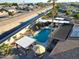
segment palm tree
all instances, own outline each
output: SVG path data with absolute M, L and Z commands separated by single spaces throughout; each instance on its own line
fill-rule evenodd
M 56 15 L 56 7 L 55 9 L 56 3 L 54 3 L 58 0 L 48 0 L 48 2 L 52 2 L 52 7 L 53 5 L 52 12 L 52 24 L 54 19 L 54 18 Z
M 51 27 L 53 28 L 54 25 L 55 27 L 55 23 L 53 23 L 54 18 L 56 15 L 56 8 L 55 10 L 56 3 L 54 3 L 58 0 L 48 0 L 48 2 L 52 2 L 52 7 L 53 5 L 52 12 L 52 20 Z M 52 38 L 52 30 L 51 28 L 51 32 L 49 41 L 48 45 L 48 49 L 51 50 L 51 46 Z

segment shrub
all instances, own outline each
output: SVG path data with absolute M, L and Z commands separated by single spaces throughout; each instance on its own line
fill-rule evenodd
M 12 47 L 10 45 L 2 43 L 4 44 L 0 45 L 0 54 L 6 55 L 11 54 L 11 49 Z
M 73 16 L 76 18 L 79 18 L 79 14 L 77 14 Z
M 71 11 L 67 10 L 65 11 L 66 15 L 71 15 L 73 13 Z

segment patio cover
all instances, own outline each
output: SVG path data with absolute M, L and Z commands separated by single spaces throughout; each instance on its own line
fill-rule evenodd
M 20 45 L 21 47 L 26 48 L 36 41 L 36 40 L 30 37 L 24 36 L 26 37 L 21 38 L 21 39 L 16 41 L 16 44 Z
M 58 20 L 53 20 L 54 23 L 65 23 L 69 24 L 71 22 L 69 21 Z
M 66 18 L 57 17 L 54 19 L 59 20 L 64 20 Z
M 47 20 L 45 19 L 41 19 L 40 17 L 39 22 L 45 22 L 43 23 L 48 22 L 52 22 L 52 19 Z

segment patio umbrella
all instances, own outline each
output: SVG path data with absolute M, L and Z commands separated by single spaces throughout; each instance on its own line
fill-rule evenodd
M 38 45 L 38 44 L 34 46 L 33 49 L 34 50 L 36 54 L 41 54 L 45 53 L 45 47 L 41 45 Z

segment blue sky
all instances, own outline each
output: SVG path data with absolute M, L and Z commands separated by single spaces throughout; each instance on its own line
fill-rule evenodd
M 34 3 L 39 2 L 47 2 L 47 0 L 0 0 L 0 2 L 13 2 L 22 3 L 24 1 L 28 3 L 30 2 Z M 78 0 L 58 0 L 58 2 L 79 2 Z

